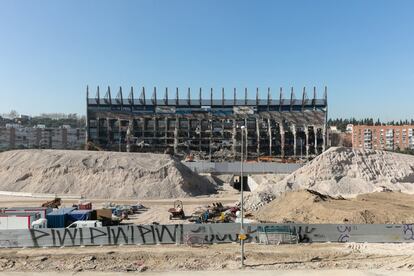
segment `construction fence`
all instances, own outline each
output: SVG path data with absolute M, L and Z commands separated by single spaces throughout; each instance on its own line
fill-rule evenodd
M 233 243 L 238 242 L 238 234 L 240 230 L 240 223 L 230 224 L 197 224 L 185 225 L 181 224 L 165 225 L 131 225 L 106 227 L 38 229 L 0 230 L 0 247 L 52 247 L 75 246 L 110 245 L 131 245 L 182 244 L 193 245 L 223 243 Z M 356 242 L 399 243 L 414 241 L 414 231 L 413 224 L 302 224 L 245 224 L 246 242 L 262 243 L 266 244 L 283 243 L 339 242 Z

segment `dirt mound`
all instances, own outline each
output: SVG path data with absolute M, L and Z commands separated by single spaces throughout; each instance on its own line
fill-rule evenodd
M 310 190 L 300 190 L 298 191 L 286 192 L 262 208 L 255 214 L 258 220 L 265 222 L 269 222 L 284 223 L 288 222 L 303 223 L 338 223 L 371 224 L 376 223 L 380 224 L 397 223 L 414 223 L 414 195 L 411 195 L 398 192 L 378 192 L 358 195 L 356 198 L 348 199 L 326 195 Z
M 216 187 L 206 179 L 196 174 L 179 162 L 167 155 L 159 154 L 80 151 L 50 150 L 18 150 L 0 153 L 0 190 L 9 191 L 40 193 L 79 194 L 91 198 L 135 198 L 139 199 L 148 198 L 171 198 L 192 196 L 213 193 Z
M 414 156 L 406 155 L 383 151 L 363 150 L 344 148 L 330 148 L 303 167 L 281 180 L 274 181 L 270 180 L 257 189 L 247 201 L 251 209 L 256 209 L 263 205 L 267 197 L 274 197 L 286 191 L 302 189 L 310 189 L 333 196 L 355 196 L 359 194 L 385 190 L 399 191 L 409 193 L 414 193 Z

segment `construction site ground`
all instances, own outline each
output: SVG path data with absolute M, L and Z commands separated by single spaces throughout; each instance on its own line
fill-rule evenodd
M 69 273 L 86 272 L 152 272 L 197 271 L 201 269 L 205 271 L 231 271 L 240 269 L 240 246 L 236 244 L 217 244 L 203 247 L 188 247 L 183 245 L 143 246 L 123 246 L 48 248 L 24 249 L 0 249 L 0 271 L 5 272 L 65 272 Z M 245 271 L 263 271 L 264 275 L 267 270 L 281 271 L 323 271 L 348 269 L 359 271 L 381 271 L 385 274 L 393 274 L 397 270 L 401 272 L 414 272 L 414 244 L 361 244 L 349 243 L 343 244 L 331 243 L 315 244 L 275 245 L 246 244 L 246 250 Z
M 85 201 L 91 201 L 93 208 L 101 208 L 105 203 L 110 202 L 117 204 L 135 204 L 139 203 L 145 206 L 146 208 L 139 211 L 139 214 L 132 215 L 129 220 L 125 220 L 123 223 L 145 224 L 151 224 L 155 222 L 162 224 L 185 223 L 191 223 L 186 220 L 177 219 L 173 220 L 169 219 L 170 214 L 167 210 L 172 207 L 175 199 L 146 199 L 142 200 L 120 199 L 113 200 L 101 199 L 85 199 Z M 219 193 L 206 196 L 200 196 L 188 198 L 178 198 L 183 201 L 185 215 L 189 216 L 197 209 L 206 205 L 210 205 L 214 202 L 220 202 L 224 205 L 233 205 L 240 199 L 240 193 L 229 185 L 223 185 L 223 189 Z M 50 200 L 50 198 L 34 198 L 26 197 L 4 196 L 0 196 L 0 207 L 40 207 L 42 203 Z M 75 199 L 62 199 L 62 206 L 69 207 L 80 202 L 76 199 Z M 248 195 L 249 191 L 244 193 Z

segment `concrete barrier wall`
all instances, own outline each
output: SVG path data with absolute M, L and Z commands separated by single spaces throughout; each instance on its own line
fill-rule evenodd
M 0 247 L 50 247 L 92 245 L 151 244 L 184 244 L 188 242 L 195 243 L 225 243 L 238 242 L 237 237 L 241 225 L 235 224 L 192 224 L 184 225 L 180 224 L 172 225 L 131 225 L 95 228 L 61 229 L 0 230 Z M 397 243 L 414 241 L 414 224 L 397 225 L 353 224 L 340 225 L 332 224 L 246 224 L 245 229 L 248 236 L 247 242 L 258 242 L 258 232 L 277 233 L 281 227 L 287 228 L 297 236 L 298 242 L 302 243 L 319 242 L 362 242 Z
M 240 162 L 223 162 L 217 163 L 205 161 L 198 161 L 194 162 L 184 162 L 182 163 L 193 171 L 199 173 L 206 173 L 229 174 L 239 174 L 241 165 Z M 249 174 L 265 174 L 269 173 L 284 174 L 290 174 L 298 169 L 303 166 L 302 164 L 290 163 L 254 163 L 244 162 L 243 165 L 244 173 Z

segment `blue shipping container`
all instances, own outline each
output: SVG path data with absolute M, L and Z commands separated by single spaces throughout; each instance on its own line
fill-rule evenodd
M 55 210 L 46 215 L 47 220 L 47 224 L 48 228 L 65 228 L 67 225 L 67 215 L 71 212 L 77 208 L 71 207 L 67 208 L 62 208 Z
M 91 220 L 91 216 L 92 210 L 75 210 L 67 214 L 67 224 L 69 225 L 74 222 L 76 221 Z

